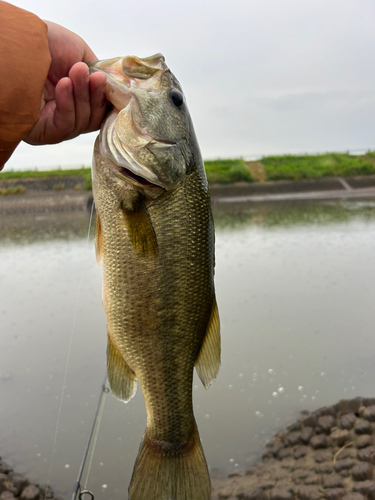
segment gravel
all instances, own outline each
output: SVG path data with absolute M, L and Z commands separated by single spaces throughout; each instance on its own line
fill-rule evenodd
M 279 433 L 266 445 L 261 459 L 248 470 L 229 478 L 214 479 L 212 500 L 242 499 L 261 500 L 375 500 L 375 398 L 358 398 L 350 400 L 342 400 L 337 404 L 321 408 L 309 414 L 304 413 L 300 419 L 287 429 Z
M 61 498 L 55 497 L 53 491 L 49 486 L 30 483 L 25 477 L 13 471 L 12 467 L 0 458 L 0 500 L 12 500 L 16 499 L 23 500 L 62 500 Z

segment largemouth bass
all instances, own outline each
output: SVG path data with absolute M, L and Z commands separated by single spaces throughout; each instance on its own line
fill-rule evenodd
M 132 56 L 91 63 L 91 71 L 103 71 L 107 76 L 107 97 L 114 107 L 102 126 L 94 148 L 93 175 L 93 194 L 97 212 L 96 241 L 97 260 L 103 262 L 103 305 L 108 321 L 107 371 L 111 389 L 117 397 L 127 402 L 135 395 L 138 380 L 144 396 L 147 413 L 147 426 L 135 464 L 129 491 L 130 500 L 208 500 L 211 495 L 210 479 L 193 412 L 192 401 L 193 366 L 207 389 L 219 373 L 220 361 L 220 328 L 214 288 L 214 229 L 208 188 L 203 163 L 184 95 L 178 81 L 168 68 L 162 54 L 143 59 Z

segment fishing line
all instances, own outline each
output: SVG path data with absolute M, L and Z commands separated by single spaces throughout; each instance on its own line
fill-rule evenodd
M 80 295 L 84 271 L 85 269 L 86 258 L 84 260 L 80 277 L 74 314 L 72 327 L 69 342 L 66 364 L 65 369 L 62 389 L 58 413 L 56 426 L 51 459 L 47 482 L 47 486 L 45 492 L 44 500 L 46 500 L 48 491 L 53 464 L 54 459 L 56 452 L 56 445 L 59 426 L 63 403 L 64 395 L 65 397 L 67 375 L 71 352 L 73 337 L 75 329 L 78 308 L 78 304 Z M 84 252 L 86 255 L 88 248 L 91 226 L 94 207 L 94 203 L 92 203 L 86 242 L 86 247 Z

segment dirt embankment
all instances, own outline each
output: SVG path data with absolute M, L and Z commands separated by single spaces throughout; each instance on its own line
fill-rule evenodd
M 240 182 L 229 184 L 209 184 L 212 203 L 239 201 L 274 201 L 286 199 L 295 199 L 308 198 L 312 199 L 375 196 L 375 176 L 359 176 L 350 178 L 330 177 L 314 180 L 288 181 L 256 182 Z M 92 207 L 92 192 L 85 190 L 85 178 L 77 176 L 19 179 L 0 180 L 0 214 L 85 210 Z
M 375 455 L 375 398 L 359 398 L 344 400 L 335 405 L 324 407 L 310 414 L 305 415 L 286 430 L 275 436 L 267 445 L 263 453 L 263 458 L 248 470 L 233 474 L 224 479 L 213 480 L 213 500 L 358 500 L 375 500 L 375 477 L 374 473 Z
M 84 190 L 85 184 L 85 178 L 77 176 L 65 177 L 52 177 L 44 179 L 39 178 L 21 179 L 12 179 L 0 181 L 0 214 L 6 214 L 61 211 L 84 210 L 91 206 L 92 196 L 91 191 Z

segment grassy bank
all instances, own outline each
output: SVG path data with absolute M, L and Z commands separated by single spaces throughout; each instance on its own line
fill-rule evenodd
M 316 179 L 333 176 L 347 177 L 361 175 L 375 175 L 375 152 L 369 152 L 364 155 L 351 155 L 347 153 L 329 153 L 318 155 L 300 155 L 266 156 L 257 161 L 247 162 L 240 160 L 214 160 L 205 162 L 208 182 L 229 183 L 239 181 L 262 181 L 289 180 Z
M 0 173 L 0 181 L 5 180 L 9 180 L 13 179 L 22 181 L 22 179 L 35 179 L 62 178 L 71 176 L 80 177 L 84 178 L 84 186 L 86 190 L 91 190 L 91 168 L 87 167 L 88 168 L 83 167 L 79 169 L 75 169 L 65 170 L 59 169 L 47 171 L 32 170 L 28 171 L 7 171 L 6 166 L 4 171 Z
M 208 181 L 212 183 L 231 183 L 241 181 L 253 182 L 253 179 L 248 168 L 243 160 L 239 159 L 222 160 L 206 161 L 205 165 Z M 74 170 L 62 170 L 40 171 L 36 170 L 28 171 L 15 171 L 7 172 L 6 170 L 0 174 L 0 181 L 13 179 L 22 181 L 22 179 L 38 178 L 42 179 L 45 178 L 79 176 L 85 178 L 85 189 L 91 190 L 91 168 L 82 168 Z
M 319 155 L 314 155 L 296 156 L 292 155 L 263 157 L 260 161 L 263 166 L 267 180 L 290 180 L 315 179 L 330 176 L 340 176 L 347 177 L 359 175 L 370 175 L 375 174 L 375 152 L 366 153 L 368 154 L 355 156 L 343 153 L 330 153 Z
M 230 159 L 226 160 L 219 160 L 205 161 L 205 166 L 208 182 L 213 183 L 229 183 L 243 181 L 253 182 L 253 179 L 245 162 L 240 159 Z
M 375 152 L 369 152 L 364 155 L 353 155 L 342 153 L 329 153 L 318 155 L 302 155 L 266 156 L 257 161 L 247 162 L 241 159 L 222 159 L 205 161 L 205 165 L 208 182 L 225 184 L 242 181 L 248 182 L 261 181 L 288 180 L 316 179 L 329 176 L 338 176 L 347 177 L 359 175 L 375 175 Z M 0 174 L 0 180 L 35 178 L 41 178 L 79 176 L 85 180 L 85 189 L 91 189 L 91 168 L 82 168 L 74 170 L 28 171 L 6 171 Z

